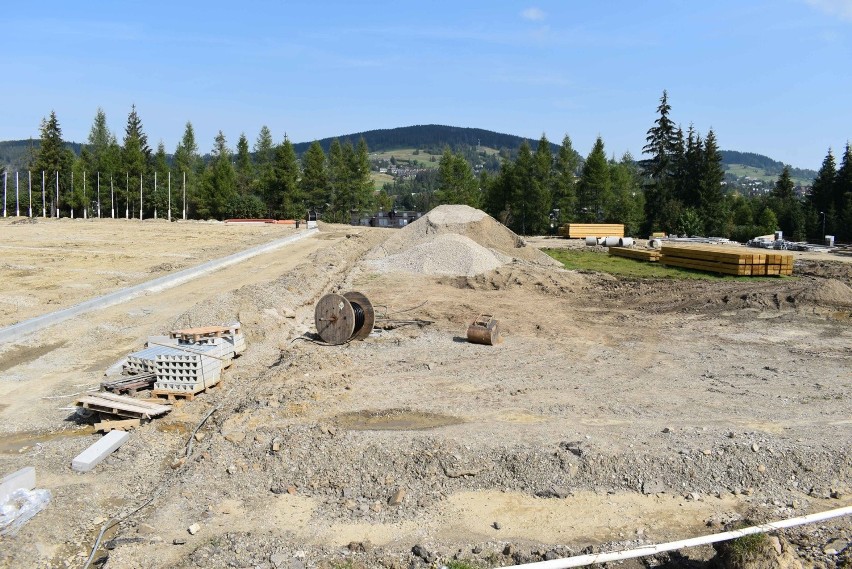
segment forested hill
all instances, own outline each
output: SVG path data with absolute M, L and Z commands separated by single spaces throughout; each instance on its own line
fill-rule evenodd
M 481 129 L 438 125 L 415 125 L 390 129 L 381 129 L 343 135 L 318 140 L 327 153 L 331 143 L 335 138 L 343 142 L 348 140 L 355 144 L 363 137 L 370 151 L 379 152 L 403 148 L 441 151 L 445 145 L 455 149 L 465 146 L 482 146 L 497 149 L 517 150 L 525 140 L 534 149 L 538 146 L 538 140 Z M 302 155 L 312 142 L 303 142 L 294 145 L 297 153 Z M 551 150 L 557 153 L 562 139 L 551 142 Z
M 765 171 L 766 175 L 780 175 L 785 165 L 781 162 L 772 159 L 764 155 L 748 152 L 743 152 L 728 150 L 721 150 L 722 159 L 723 165 L 731 165 L 735 164 L 757 168 Z M 813 179 L 818 175 L 816 171 L 808 169 L 795 168 L 791 166 L 790 173 L 793 178 Z

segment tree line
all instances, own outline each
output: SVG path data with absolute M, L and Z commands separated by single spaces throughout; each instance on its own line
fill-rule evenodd
M 799 240 L 833 234 L 840 240 L 852 240 L 852 152 L 848 143 L 838 166 L 830 148 L 809 194 L 803 198 L 794 189 L 789 166 L 782 170 L 771 194 L 751 197 L 726 190 L 720 148 L 713 128 L 703 137 L 691 124 L 685 132 L 673 119 L 665 90 L 656 111 L 658 116 L 648 131 L 641 161 L 628 154 L 608 157 L 602 137 L 598 137 L 585 159 L 577 153 L 568 134 L 558 146 L 542 135 L 535 147 L 523 138 L 516 153 L 501 155 L 497 169 L 484 168 L 476 146 L 468 144 L 471 135 L 489 132 L 460 128 L 465 144 L 444 148 L 436 169 L 420 172 L 413 178 L 396 180 L 377 192 L 373 189 L 368 144 L 363 137 L 355 144 L 348 140 L 313 141 L 300 156 L 288 138 L 276 144 L 269 129 L 263 126 L 252 147 L 242 133 L 232 151 L 221 131 L 217 134 L 208 159 L 201 158 L 190 121 L 171 158 L 161 142 L 152 152 L 135 106 L 130 111 L 121 144 L 107 126 L 104 111 L 98 108 L 87 142 L 77 156 L 64 145 L 55 112 L 41 122 L 40 143 L 30 159 L 32 171 L 48 173 L 46 200 L 54 213 L 83 215 L 105 201 L 106 183 L 117 211 L 147 217 L 164 217 L 169 210 L 183 213 L 183 192 L 186 187 L 186 217 L 198 219 L 240 217 L 302 218 L 311 209 L 327 221 L 348 222 L 351 215 L 392 208 L 426 211 L 437 205 L 459 203 L 481 208 L 520 234 L 543 234 L 569 222 L 624 223 L 629 234 L 643 236 L 655 231 L 677 234 L 727 237 L 742 241 L 781 229 L 788 238 Z M 401 134 L 395 130 L 385 132 L 388 141 Z
M 318 142 L 311 144 L 300 160 L 288 137 L 276 144 L 268 127 L 262 127 L 252 149 L 245 134 L 241 134 L 233 151 L 229 146 L 224 134 L 219 130 L 207 161 L 200 156 L 192 123 L 187 121 L 183 135 L 172 156 L 168 156 L 162 142 L 153 151 L 134 105 L 129 114 L 121 143 L 109 129 L 104 111 L 98 109 L 85 145 L 78 156 L 65 145 L 57 116 L 54 111 L 40 124 L 40 143 L 29 159 L 29 169 L 36 174 L 36 191 L 32 198 L 36 211 L 42 205 L 40 173 L 45 173 L 45 203 L 53 216 L 91 216 L 96 209 L 106 207 L 128 217 L 165 217 L 172 211 L 191 219 L 262 218 L 304 218 L 310 209 L 319 212 L 329 221 L 348 222 L 351 211 L 366 211 L 374 208 L 376 201 L 370 174 L 369 150 L 363 138 L 358 142 L 332 140 L 327 155 Z M 29 192 L 21 194 L 21 208 L 29 207 Z

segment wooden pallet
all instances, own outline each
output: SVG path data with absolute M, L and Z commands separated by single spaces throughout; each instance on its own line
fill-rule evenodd
M 75 405 L 89 410 L 111 415 L 136 419 L 148 419 L 165 414 L 171 410 L 171 406 L 145 402 L 130 397 L 102 392 L 83 396 L 75 400 Z
M 195 396 L 223 385 L 223 381 L 221 378 L 217 383 L 213 384 L 194 392 L 163 389 L 155 389 L 151 392 L 153 399 L 166 399 L 169 401 L 175 401 L 179 399 L 189 401 L 194 401 Z
M 137 390 L 142 389 L 150 389 L 156 380 L 155 374 L 151 372 L 123 377 L 117 380 L 102 382 L 101 389 L 115 394 L 119 394 L 126 393 L 132 396 L 136 394 Z
M 793 267 L 793 255 L 789 253 L 769 252 L 762 250 L 743 249 L 732 247 L 693 245 L 689 246 L 677 245 L 664 245 L 661 249 L 660 263 L 665 265 L 737 276 L 767 276 L 792 275 Z
M 586 224 L 570 223 L 559 228 L 559 235 L 571 238 L 602 237 L 624 237 L 624 224 Z
M 659 250 L 653 249 L 636 249 L 624 247 L 609 247 L 609 255 L 651 262 L 655 262 L 659 261 L 661 254 Z
M 185 341 L 196 343 L 203 338 L 212 338 L 228 336 L 233 336 L 240 333 L 240 324 L 228 327 L 226 326 L 214 326 L 200 327 L 176 330 L 170 331 L 170 337 L 181 339 Z

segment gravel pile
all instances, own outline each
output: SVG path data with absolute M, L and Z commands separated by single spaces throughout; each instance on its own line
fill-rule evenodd
M 487 272 L 515 259 L 543 264 L 556 264 L 553 260 L 535 248 L 527 246 L 523 239 L 500 223 L 480 210 L 464 205 L 443 205 L 435 208 L 415 222 L 400 230 L 371 252 L 368 256 L 368 266 L 381 272 L 409 272 L 431 275 L 473 276 Z

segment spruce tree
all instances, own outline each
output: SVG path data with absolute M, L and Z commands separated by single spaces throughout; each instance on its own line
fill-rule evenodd
M 326 219 L 328 221 L 348 223 L 350 219 L 350 212 L 351 202 L 349 194 L 350 187 L 348 161 L 344 147 L 336 137 L 330 144 L 328 157 L 329 167 L 329 179 L 331 191 L 331 207 Z M 352 149 L 350 142 L 346 144 L 351 154 Z
M 249 145 L 245 133 L 241 133 L 237 143 L 236 163 L 235 166 L 237 192 L 242 196 L 248 196 L 251 192 L 252 186 L 254 179 L 254 171 L 249 149 Z
M 704 154 L 704 145 L 700 134 L 690 124 L 685 142 L 683 166 L 678 179 L 676 197 L 687 207 L 699 208 L 701 204 L 701 182 L 705 159 Z
M 823 237 L 825 233 L 830 234 L 835 230 L 836 219 L 834 213 L 834 192 L 837 173 L 835 160 L 831 149 L 829 148 L 816 177 L 813 182 L 811 191 L 808 197 L 808 204 L 815 224 L 808 230 L 811 236 Z M 825 221 L 825 230 L 823 233 L 823 221 Z
M 553 203 L 552 207 L 559 210 L 559 224 L 572 221 L 576 215 L 576 176 L 579 166 L 578 156 L 572 145 L 570 137 L 566 134 L 563 139 L 562 144 L 556 158 L 554 167 L 553 188 L 552 193 Z
M 583 166 L 578 188 L 578 200 L 579 220 L 585 222 L 602 222 L 610 218 L 610 208 L 612 200 L 610 173 L 602 138 L 598 136 L 594 145 Z
M 185 177 L 186 185 L 187 216 L 191 218 L 197 216 L 193 206 L 197 202 L 196 195 L 198 191 L 197 183 L 199 172 L 202 166 L 200 157 L 198 155 L 198 149 L 192 124 L 188 121 L 185 126 L 184 134 L 175 151 L 174 158 L 174 169 L 175 179 L 180 181 L 180 196 L 173 196 L 174 201 L 183 216 L 184 199 L 183 194 Z
M 531 232 L 541 234 L 547 233 L 549 229 L 549 215 L 552 209 L 553 158 L 548 140 L 543 132 L 534 155 L 533 176 L 530 191 L 530 199 L 531 209 L 530 222 Z
M 169 205 L 168 178 L 170 170 L 164 144 L 161 140 L 157 145 L 157 150 L 153 158 L 153 173 L 156 173 L 156 185 L 152 193 L 149 207 L 151 208 L 155 218 L 160 218 L 167 217 L 169 209 Z M 175 198 L 174 193 L 171 198 Z
M 35 188 L 40 186 L 42 174 L 44 172 L 45 187 L 44 198 L 44 208 L 54 216 L 58 216 L 61 206 L 69 206 L 66 202 L 70 188 L 70 174 L 74 160 L 74 155 L 65 145 L 62 139 L 62 131 L 55 113 L 51 111 L 49 118 L 42 120 L 40 128 L 40 145 L 35 155 L 35 159 L 32 167 L 34 182 L 33 208 L 34 214 L 43 200 L 36 198 Z M 57 179 L 59 187 L 59 203 L 56 203 Z
M 677 170 L 681 160 L 682 137 L 678 137 L 679 130 L 669 116 L 671 108 L 668 102 L 667 91 L 664 90 L 657 111 L 659 115 L 654 124 L 648 131 L 646 138 L 646 144 L 643 148 L 643 153 L 651 157 L 640 162 L 646 179 L 645 192 L 646 229 L 653 231 L 662 229 L 668 231 L 672 229 L 681 209 L 680 202 L 676 199 L 677 181 Z
M 371 169 L 368 146 L 365 139 L 361 137 L 358 142 L 353 158 L 352 165 L 352 177 L 354 181 L 353 191 L 355 195 L 356 208 L 362 211 L 373 210 L 373 199 L 374 189 L 371 174 Z
M 852 147 L 848 141 L 838 170 L 834 185 L 833 198 L 834 196 L 834 207 L 837 213 L 839 219 L 836 225 L 836 232 L 838 239 L 845 241 L 852 240 Z
M 211 160 L 204 172 L 200 190 L 195 196 L 195 209 L 199 217 L 203 219 L 211 218 L 223 219 L 234 203 L 234 199 L 237 195 L 235 190 L 236 180 L 235 172 L 231 159 L 231 152 L 227 145 L 224 134 L 220 130 L 215 138 L 215 143 L 211 153 Z
M 147 142 L 147 137 L 143 130 L 141 121 L 136 110 L 134 104 L 128 117 L 122 151 L 122 156 L 123 170 L 128 173 L 131 181 L 138 180 L 140 176 L 147 177 L 151 156 L 151 152 Z
M 439 162 L 438 175 L 438 189 L 436 195 L 436 199 L 439 204 L 464 204 L 473 207 L 479 207 L 479 184 L 468 162 L 463 155 L 451 153 L 450 147 L 446 147 Z
M 314 141 L 302 157 L 303 170 L 300 182 L 301 192 L 305 199 L 308 208 L 317 211 L 324 211 L 331 200 L 327 162 L 325 153 L 318 141 Z
M 722 165 L 722 157 L 717 144 L 714 131 L 710 129 L 704 142 L 698 187 L 699 191 L 699 211 L 704 223 L 705 235 L 722 236 L 729 234 L 728 221 L 728 213 L 723 192 L 724 171 Z
M 609 174 L 612 188 L 612 201 L 610 216 L 610 221 L 625 224 L 625 235 L 635 235 L 639 230 L 644 218 L 644 195 L 641 189 L 641 177 L 632 155 L 627 151 L 618 162 L 611 161 Z
M 518 156 L 511 170 L 511 175 L 505 180 L 509 184 L 508 191 L 510 198 L 510 208 L 514 216 L 514 222 L 510 227 L 517 233 L 524 235 L 530 234 L 535 220 L 534 201 L 530 191 L 533 181 L 535 169 L 535 162 L 529 145 L 525 139 L 518 150 Z
M 300 174 L 298 160 L 292 144 L 286 135 L 284 141 L 276 147 L 274 160 L 276 205 L 277 210 L 283 218 L 294 219 L 301 219 L 306 210 L 301 194 L 298 182 Z
M 778 219 L 778 223 L 786 238 L 794 240 L 802 240 L 805 236 L 805 219 L 802 205 L 794 193 L 795 186 L 790 174 L 790 166 L 785 166 L 776 183 L 771 195 L 773 207 Z

